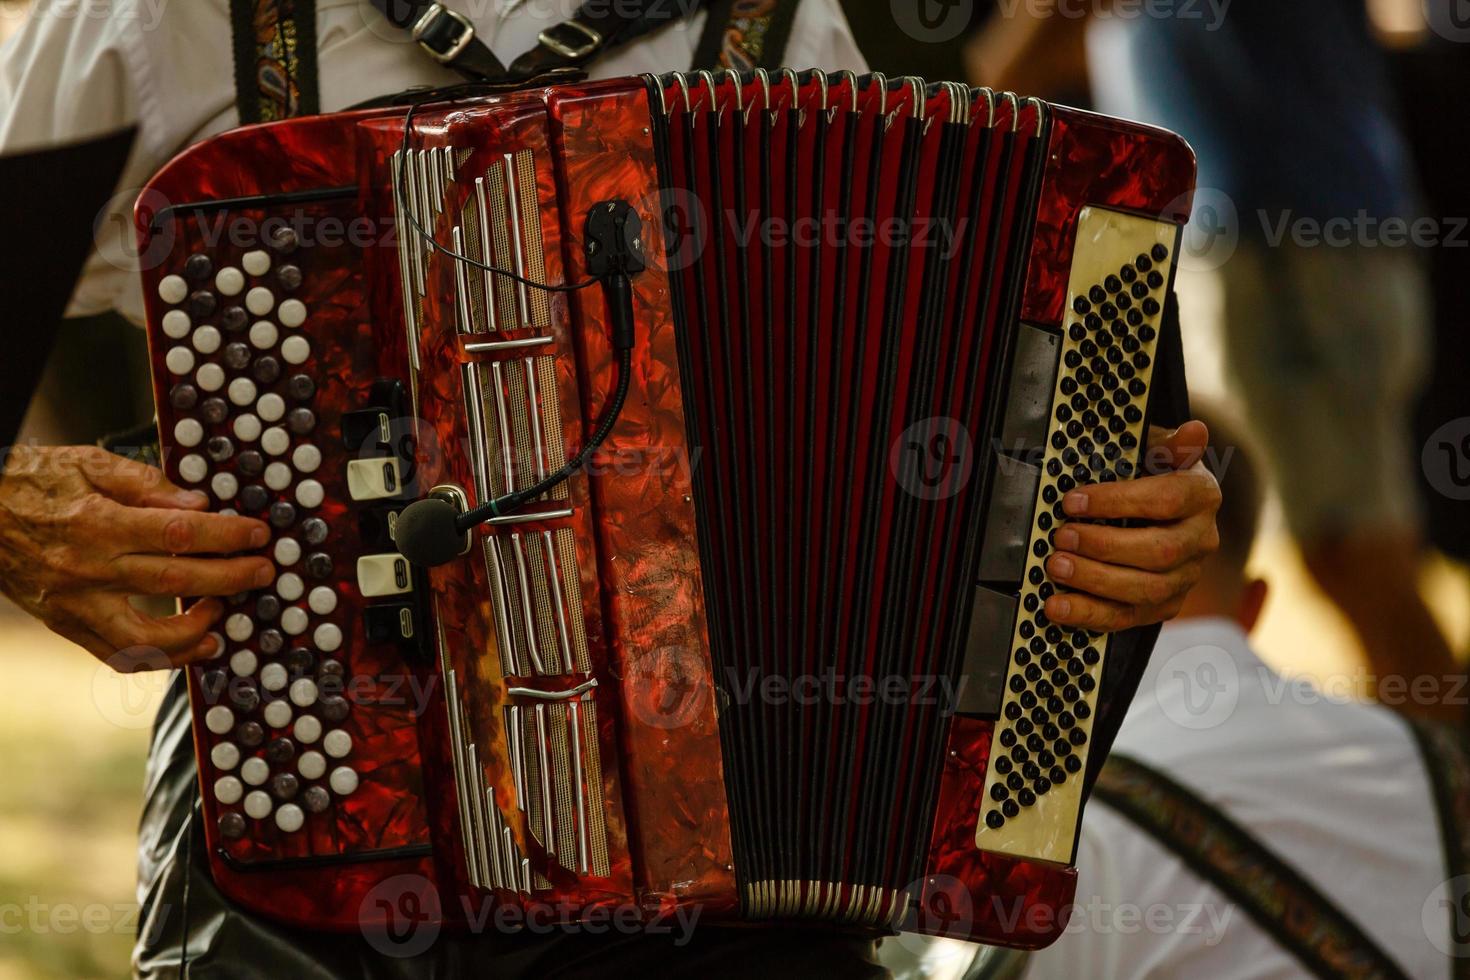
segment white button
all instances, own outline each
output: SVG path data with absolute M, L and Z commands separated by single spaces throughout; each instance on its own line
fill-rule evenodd
M 277 426 L 265 430 L 261 437 L 261 446 L 268 454 L 278 456 L 284 454 L 289 447 L 290 441 L 289 435 L 284 428 Z
M 266 665 L 260 672 L 260 682 L 262 687 L 271 692 L 279 691 L 286 687 L 289 677 L 285 667 L 277 662 Z
M 301 545 L 292 537 L 282 537 L 276 543 L 274 551 L 274 557 L 277 565 L 290 566 L 299 560 L 301 553 Z
M 357 579 L 360 592 L 366 598 L 372 598 L 402 594 L 411 591 L 413 587 L 411 573 L 408 562 L 402 555 L 395 553 L 361 556 L 357 562 Z
M 307 708 L 316 702 L 318 695 L 316 683 L 309 678 L 299 678 L 291 684 L 289 695 L 291 701 L 300 708 Z
M 388 498 L 396 494 L 399 487 L 399 472 L 396 458 L 382 459 L 356 459 L 348 461 L 348 486 L 350 498 L 358 501 Z
M 222 340 L 220 332 L 215 327 L 206 325 L 200 327 L 194 331 L 191 342 L 196 350 L 203 354 L 211 354 L 218 350 Z
M 163 301 L 170 304 L 181 303 L 188 295 L 188 287 L 186 281 L 179 275 L 168 275 L 161 280 L 158 287 L 158 294 Z
M 235 508 L 226 507 L 216 512 L 223 516 L 239 516 L 238 512 Z
M 281 625 L 283 630 L 290 635 L 295 636 L 304 633 L 308 624 L 308 616 L 306 611 L 293 605 L 282 612 L 281 619 Z
M 269 321 L 261 320 L 253 324 L 249 332 L 249 338 L 252 345 L 263 350 L 274 346 L 278 338 L 278 331 L 275 325 Z
M 244 377 L 238 377 L 230 382 L 228 389 L 228 395 L 231 402 L 238 406 L 244 407 L 252 405 L 255 401 L 257 394 L 256 385 L 252 379 Z
M 224 501 L 233 500 L 238 491 L 238 482 L 236 477 L 228 472 L 219 472 L 212 478 L 211 488 L 220 500 Z
M 206 728 L 214 734 L 221 735 L 228 733 L 234 725 L 234 715 L 230 708 L 222 705 L 217 705 L 208 710 L 205 717 Z
M 265 275 L 269 271 L 271 264 L 271 258 L 269 253 L 264 250 L 252 250 L 242 256 L 241 263 L 245 271 L 249 274 L 257 277 Z
M 319 779 L 324 773 L 326 766 L 326 758 L 318 751 L 307 751 L 301 755 L 298 764 L 298 770 L 301 776 L 309 780 Z
M 293 602 L 301 597 L 304 592 L 304 583 L 300 576 L 292 572 L 288 572 L 281 575 L 276 582 L 276 590 L 278 595 L 287 602 Z
M 215 278 L 216 289 L 225 296 L 234 296 L 240 293 L 245 284 L 245 277 L 237 267 L 225 267 L 219 271 Z
M 313 643 L 318 650 L 325 653 L 333 652 L 340 648 L 342 641 L 342 635 L 340 627 L 331 623 L 322 623 L 313 631 Z
M 213 747 L 210 757 L 212 763 L 216 769 L 227 771 L 234 769 L 240 762 L 240 751 L 232 742 L 221 742 Z
M 242 642 L 248 639 L 253 633 L 253 623 L 250 617 L 243 613 L 236 613 L 229 616 L 225 624 L 226 634 L 233 641 Z
M 223 387 L 225 380 L 225 372 L 221 366 L 212 362 L 201 365 L 196 375 L 196 379 L 200 388 L 207 392 L 214 392 Z
M 282 729 L 289 725 L 292 719 L 292 714 L 289 703 L 283 700 L 275 700 L 266 705 L 263 716 L 268 725 L 276 729 Z
M 297 487 L 295 496 L 298 504 L 305 508 L 315 508 L 321 505 L 324 499 L 324 490 L 321 484 L 312 478 L 302 481 Z
M 228 774 L 216 780 L 213 787 L 215 799 L 220 803 L 226 805 L 233 805 L 239 802 L 243 794 L 243 786 L 238 778 Z
M 276 812 L 275 821 L 280 830 L 287 833 L 293 833 L 299 831 L 304 823 L 304 814 L 300 807 L 293 803 L 288 803 L 281 806 Z
M 229 663 L 232 672 L 240 677 L 246 677 L 253 676 L 258 666 L 258 658 L 252 650 L 244 649 L 232 654 Z
M 170 372 L 176 375 L 184 375 L 193 370 L 195 363 L 194 353 L 187 347 L 178 346 L 170 349 L 167 353 L 165 359 L 166 366 Z
M 299 327 L 305 321 L 307 313 L 306 306 L 298 299 L 287 299 L 280 304 L 277 315 L 282 325 L 291 328 Z
M 256 406 L 256 412 L 265 422 L 275 422 L 281 419 L 285 412 L 285 400 L 279 395 L 272 392 L 261 396 Z
M 358 787 L 359 783 L 358 775 L 351 767 L 343 766 L 335 769 L 329 778 L 329 785 L 334 792 L 341 796 L 351 795 Z
M 297 741 L 309 744 L 314 742 L 321 737 L 322 731 L 321 722 L 313 715 L 302 715 L 297 719 L 293 728 L 293 734 Z
M 323 748 L 328 755 L 334 758 L 343 758 L 351 752 L 352 742 L 350 735 L 341 729 L 337 729 L 326 733 L 323 739 Z
M 208 475 L 208 464 L 202 456 L 195 454 L 188 454 L 180 460 L 179 469 L 180 477 L 185 481 L 191 483 L 198 483 Z
M 274 296 L 270 289 L 262 286 L 257 286 L 249 290 L 246 296 L 245 304 L 248 311 L 252 314 L 258 316 L 265 316 L 274 306 Z
M 283 490 L 289 486 L 293 477 L 290 467 L 283 463 L 278 461 L 270 463 L 266 468 L 264 474 L 264 481 L 267 487 L 272 490 L 279 491 Z
M 316 472 L 321 463 L 321 452 L 316 446 L 309 444 L 302 444 L 293 451 L 292 463 L 299 472 L 306 473 Z
M 262 427 L 259 418 L 250 413 L 245 413 L 234 419 L 233 430 L 237 438 L 246 442 L 252 442 L 260 437 Z
M 162 327 L 165 335 L 174 340 L 180 340 L 188 335 L 192 325 L 190 317 L 182 310 L 171 310 L 162 317 Z
M 177 443 L 186 447 L 195 447 L 202 441 L 204 433 L 203 426 L 194 418 L 184 418 L 177 423 L 174 429 L 174 437 Z
M 253 757 L 245 760 L 241 767 L 240 774 L 245 783 L 252 786 L 259 786 L 264 784 L 270 776 L 270 768 L 265 760 L 258 757 Z
M 312 589 L 308 597 L 308 604 L 311 610 L 319 615 L 327 615 L 334 611 L 338 602 L 338 597 L 332 589 L 326 586 L 319 586 Z
M 293 335 L 286 338 L 281 347 L 281 355 L 287 363 L 297 365 L 306 361 L 310 354 L 310 344 L 303 335 Z
M 223 655 L 226 647 L 224 636 L 218 632 L 212 631 L 207 634 L 209 638 L 213 640 L 215 644 L 215 652 L 210 655 L 209 659 L 214 660 Z
M 261 821 L 271 814 L 272 802 L 267 793 L 255 789 L 246 796 L 243 807 L 247 815 Z

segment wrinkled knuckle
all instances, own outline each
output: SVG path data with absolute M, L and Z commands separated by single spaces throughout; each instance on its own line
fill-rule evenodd
M 163 546 L 168 553 L 175 553 L 187 551 L 193 546 L 196 536 L 193 523 L 186 516 L 180 515 L 169 519 L 163 529 Z
M 190 584 L 190 577 L 186 570 L 173 563 L 167 563 L 157 572 L 156 583 L 158 595 L 182 595 L 187 591 Z
M 1176 593 L 1176 588 L 1174 584 L 1169 578 L 1162 576 L 1150 576 L 1145 580 L 1142 592 L 1144 601 L 1151 605 L 1158 605 L 1173 599 Z
M 1183 544 L 1173 535 L 1161 535 L 1156 545 L 1156 554 L 1159 565 L 1164 568 L 1173 568 L 1180 564 L 1187 556 Z

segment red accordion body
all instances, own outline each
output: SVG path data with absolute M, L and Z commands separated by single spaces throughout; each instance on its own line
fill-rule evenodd
M 245 908 L 320 929 L 382 925 L 410 905 L 459 921 L 473 902 L 635 909 L 647 919 L 696 903 L 711 917 L 829 921 L 866 930 L 901 928 L 1031 948 L 1059 935 L 1076 878 L 1070 864 L 1083 797 L 1145 661 L 1151 635 L 1061 632 L 1037 610 L 1052 588 L 1040 570 L 1059 493 L 1078 483 L 1129 477 L 1139 457 L 1160 319 L 1195 173 L 1187 145 L 1161 131 L 982 90 L 902 79 L 782 72 L 554 85 L 417 108 L 406 145 L 403 108 L 371 110 L 242 128 L 189 149 L 154 178 L 138 207 L 160 428 L 167 475 L 276 526 L 277 587 L 235 599 L 221 625 L 227 652 L 189 671 L 208 845 L 219 888 Z M 587 218 L 609 201 L 640 214 L 629 399 L 593 465 L 529 505 L 474 531 L 468 554 L 428 573 L 408 566 L 392 542 L 398 511 L 430 491 L 468 507 L 536 482 L 582 446 L 617 379 L 602 290 L 542 291 L 588 279 Z

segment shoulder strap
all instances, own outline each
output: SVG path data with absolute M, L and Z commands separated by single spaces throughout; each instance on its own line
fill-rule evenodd
M 1408 980 L 1401 968 L 1326 896 L 1250 833 L 1219 810 L 1167 776 L 1135 760 L 1114 753 L 1103 768 L 1093 794 L 1129 819 L 1184 862 L 1193 872 L 1222 891 L 1258 925 L 1295 956 L 1309 973 L 1324 980 Z
M 1463 734 L 1452 726 L 1426 721 L 1412 721 L 1409 726 L 1414 736 L 1433 790 L 1444 851 L 1447 892 L 1442 901 L 1449 912 L 1450 938 L 1454 952 L 1451 972 L 1454 980 L 1470 980 L 1470 755 Z
M 317 113 L 319 109 L 317 62 L 316 0 L 230 0 L 236 101 L 241 124 L 264 122 Z
M 773 69 L 781 67 L 800 0 L 713 0 L 696 53 L 694 69 L 725 69 L 745 71 L 757 68 Z

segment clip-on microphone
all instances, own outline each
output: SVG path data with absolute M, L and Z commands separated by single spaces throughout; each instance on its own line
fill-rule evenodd
M 590 275 L 600 281 L 610 320 L 612 346 L 617 356 L 618 378 L 615 392 L 603 409 L 594 433 L 579 452 L 557 471 L 532 486 L 496 498 L 463 513 L 447 498 L 431 495 L 403 509 L 396 524 L 395 542 L 401 554 L 416 565 L 433 568 L 469 551 L 471 530 L 489 520 L 502 516 L 541 496 L 579 470 L 593 451 L 607 438 L 625 402 L 631 378 L 631 351 L 634 341 L 634 326 L 631 277 L 645 269 L 640 216 L 627 202 L 619 201 L 600 202 L 589 212 L 585 225 L 585 251 Z

